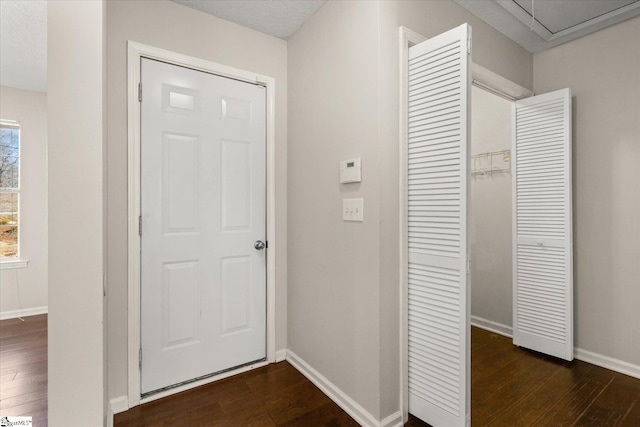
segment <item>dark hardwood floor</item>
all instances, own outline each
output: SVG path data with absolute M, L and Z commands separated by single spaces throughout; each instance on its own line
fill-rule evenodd
M 567 362 L 514 346 L 511 339 L 472 326 L 472 352 L 471 413 L 473 426 L 621 426 L 640 427 L 640 380 L 577 360 Z M 412 417 L 406 426 L 424 426 L 428 425 Z
M 33 421 L 33 427 L 47 426 L 47 315 L 24 317 L 24 322 L 19 319 L 11 319 L 0 321 L 0 416 L 31 416 Z
M 472 327 L 472 424 L 476 426 L 640 426 L 640 380 L 579 361 L 565 362 L 513 346 L 510 339 Z M 134 408 L 115 417 L 115 427 L 174 426 L 356 426 L 358 424 L 286 361 L 242 374 Z M 15 319 L 0 321 L 0 416 L 32 415 L 35 427 L 47 426 L 47 316 L 25 317 L 25 322 Z M 406 426 L 424 426 L 428 425 L 411 416 Z
M 359 426 L 356 422 L 286 361 L 261 368 L 133 408 L 126 412 L 115 415 L 115 427 L 154 426 L 277 426 Z
M 513 346 L 511 339 L 472 327 L 472 426 L 640 426 L 640 380 L 576 360 L 569 363 Z M 285 361 L 137 407 L 116 416 L 115 427 L 187 425 L 254 426 L 347 426 L 358 425 L 352 419 L 310 382 Z M 412 415 L 406 426 L 428 426 Z
M 640 426 L 640 380 L 577 360 L 570 362 L 563 361 L 514 346 L 511 339 L 477 328 L 472 328 L 472 424 L 479 426 Z

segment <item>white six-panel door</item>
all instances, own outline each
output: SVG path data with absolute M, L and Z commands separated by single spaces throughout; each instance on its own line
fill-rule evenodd
M 573 306 L 572 199 L 571 122 L 571 90 L 564 89 L 514 102 L 513 110 L 513 158 L 514 162 L 513 187 L 513 344 L 568 360 L 573 360 Z
M 471 28 L 466 24 L 409 48 L 408 117 L 408 275 L 408 359 L 409 412 L 436 427 L 464 426 L 469 422 L 470 402 L 469 369 L 470 347 L 469 324 L 468 240 L 467 235 L 469 140 L 470 46 Z
M 148 59 L 141 59 L 142 100 L 141 111 L 141 348 L 142 353 L 141 392 L 145 394 L 262 359 L 266 357 L 266 277 L 265 250 L 253 248 L 255 241 L 265 241 L 265 87 L 255 85 Z

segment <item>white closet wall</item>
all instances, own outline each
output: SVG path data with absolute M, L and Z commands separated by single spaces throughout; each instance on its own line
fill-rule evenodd
M 495 174 L 484 176 L 477 175 L 471 178 L 471 213 L 470 217 L 471 231 L 471 308 L 472 322 L 487 321 L 510 327 L 512 326 L 512 282 L 511 178 L 510 174 Z M 472 90 L 471 148 L 472 155 L 511 149 L 511 102 L 474 86 Z

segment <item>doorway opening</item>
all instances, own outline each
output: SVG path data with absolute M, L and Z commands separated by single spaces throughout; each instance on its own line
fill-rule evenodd
M 471 100 L 471 146 L 470 191 L 471 288 L 471 324 L 510 337 L 512 332 L 512 222 L 511 114 L 512 102 L 480 87 L 473 86 Z

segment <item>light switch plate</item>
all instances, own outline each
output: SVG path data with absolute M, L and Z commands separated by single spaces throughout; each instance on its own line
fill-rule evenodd
M 343 199 L 343 221 L 350 221 L 363 222 L 363 199 L 361 198 L 359 199 Z

